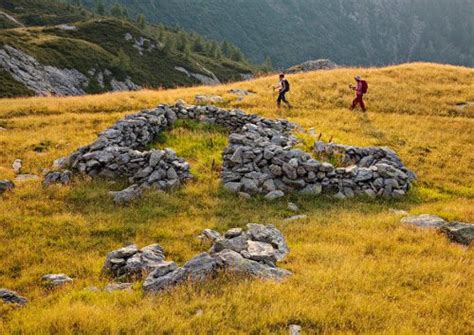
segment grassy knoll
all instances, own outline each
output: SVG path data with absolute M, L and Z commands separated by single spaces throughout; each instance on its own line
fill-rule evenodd
M 28 306 L 19 310 L 0 303 L 0 333 L 116 334 L 120 333 L 285 334 L 290 323 L 300 324 L 306 333 L 426 333 L 461 334 L 474 332 L 474 257 L 473 248 L 463 248 L 432 231 L 424 231 L 401 225 L 397 216 L 389 212 L 390 208 L 404 209 L 414 214 L 431 213 L 452 220 L 474 222 L 474 106 L 458 107 L 460 103 L 474 101 L 474 70 L 433 64 L 411 64 L 379 69 L 347 69 L 290 76 L 293 91 L 288 95 L 297 108 L 277 115 L 270 86 L 276 78 L 263 78 L 231 85 L 65 98 L 28 98 L 0 100 L 0 126 L 8 130 L 0 132 L 0 179 L 14 178 L 10 166 L 14 159 L 23 158 L 25 171 L 38 174 L 54 160 L 93 140 L 98 133 L 126 114 L 161 103 L 171 103 L 180 98 L 190 102 L 197 93 L 220 93 L 226 98 L 225 107 L 237 107 L 269 117 L 284 117 L 323 134 L 322 139 L 357 145 L 388 145 L 398 152 L 406 165 L 418 174 L 419 182 L 408 198 L 398 201 L 357 199 L 341 202 L 323 198 L 312 199 L 295 196 L 270 204 L 260 199 L 242 200 L 221 190 L 219 182 L 219 168 L 226 135 L 219 129 L 184 122 L 157 140 L 156 147 L 171 147 L 191 163 L 195 179 L 182 189 L 169 193 L 149 192 L 143 200 L 125 208 L 116 208 L 106 192 L 124 187 L 121 182 L 79 179 L 70 187 L 44 189 L 39 182 L 19 184 L 14 192 L 4 194 L 0 201 L 0 286 L 16 290 L 32 300 Z M 111 294 L 91 292 L 86 289 L 91 286 L 104 287 L 109 281 L 99 275 L 106 253 L 129 242 L 144 245 L 159 242 L 170 258 L 181 264 L 195 254 L 208 248 L 195 237 L 204 228 L 225 229 L 244 225 L 249 222 L 273 223 L 284 232 L 292 252 L 281 265 L 295 274 L 281 284 L 224 276 L 199 285 L 183 285 L 159 296 L 143 296 L 138 282 L 134 291 Z M 355 73 L 360 73 L 369 80 L 368 115 L 346 110 L 352 96 L 347 87 Z M 43 288 L 39 280 L 43 274 L 65 272 L 76 280 L 73 284 L 54 291 Z M 287 199 L 296 202 L 309 218 L 303 222 L 284 223 L 282 219 L 293 214 L 286 209 Z M 239 102 L 225 91 L 234 87 L 249 89 L 258 93 Z

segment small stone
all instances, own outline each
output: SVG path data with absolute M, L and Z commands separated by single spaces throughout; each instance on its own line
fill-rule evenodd
M 298 325 L 290 325 L 289 328 L 289 335 L 300 335 L 302 330 L 302 327 Z
M 322 192 L 322 185 L 318 183 L 314 184 L 308 184 L 306 187 L 299 191 L 301 194 L 315 196 L 320 195 Z
M 221 234 L 218 232 L 214 230 L 210 229 L 206 229 L 201 233 L 200 238 L 205 239 L 212 240 L 210 241 L 215 241 L 222 238 Z
M 24 305 L 28 303 L 28 299 L 19 295 L 19 294 L 13 291 L 4 288 L 0 288 L 0 300 L 1 300 L 6 303 L 13 304 Z
M 137 185 L 135 184 L 121 191 L 117 192 L 108 192 L 113 196 L 115 204 L 120 205 L 124 205 L 128 204 L 137 199 L 141 197 L 142 191 L 142 189 Z
M 19 174 L 21 173 L 22 165 L 22 161 L 21 159 L 17 159 L 13 162 L 12 167 L 15 174 Z
M 305 220 L 309 217 L 306 215 L 297 215 L 284 219 L 284 222 L 291 222 Z
M 243 192 L 239 192 L 238 194 L 239 198 L 247 200 L 251 199 L 251 195 L 247 193 Z
M 274 201 L 285 196 L 284 192 L 279 190 L 274 191 L 270 192 L 266 195 L 265 196 L 265 200 L 270 201 Z
M 42 280 L 47 286 L 58 287 L 68 283 L 70 283 L 74 280 L 68 276 L 64 274 L 49 274 L 42 277 Z
M 132 289 L 132 283 L 111 283 L 106 286 L 104 290 L 105 291 L 109 293 L 116 291 L 128 291 Z
M 231 229 L 230 229 L 224 234 L 225 238 L 230 239 L 237 237 L 241 235 L 243 231 L 242 228 L 233 228 Z
M 248 258 L 257 261 L 261 261 L 267 263 L 269 262 L 274 264 L 277 260 L 274 249 L 271 244 L 263 242 L 253 241 L 248 241 L 247 253 Z
M 224 188 L 229 191 L 233 193 L 237 193 L 240 192 L 243 186 L 243 184 L 238 182 L 231 182 L 224 184 Z
M 346 198 L 346 196 L 341 192 L 339 192 L 333 196 L 334 199 L 341 200 L 345 200 Z
M 299 208 L 298 207 L 295 203 L 289 202 L 288 203 L 288 209 L 294 212 L 299 212 Z

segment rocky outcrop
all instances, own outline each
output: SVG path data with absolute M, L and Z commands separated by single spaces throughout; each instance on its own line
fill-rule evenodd
M 246 232 L 239 228 L 230 230 L 222 236 L 218 233 L 210 230 L 203 232 L 203 236 L 209 236 L 215 241 L 209 252 L 199 254 L 182 266 L 171 271 L 164 271 L 156 270 L 150 273 L 143 285 L 143 289 L 147 292 L 157 292 L 174 286 L 186 281 L 199 282 L 209 279 L 222 271 L 264 279 L 280 280 L 289 276 L 291 272 L 276 267 L 276 262 L 283 260 L 289 252 L 285 239 L 278 229 L 272 225 L 248 224 Z
M 448 222 L 438 216 L 426 214 L 415 216 L 408 216 L 402 219 L 400 223 L 406 224 L 413 225 L 420 228 L 429 228 L 436 229 L 443 233 L 453 242 L 465 245 L 470 245 L 474 243 L 474 224 L 467 223 L 455 221 L 456 222 Z
M 287 69 L 285 72 L 289 74 L 309 72 L 310 71 L 327 70 L 331 70 L 337 68 L 336 64 L 330 60 L 326 59 L 319 59 L 317 60 L 312 60 L 296 65 L 293 66 Z
M 1 300 L 6 303 L 13 304 L 23 305 L 27 304 L 28 300 L 27 298 L 21 296 L 17 293 L 8 289 L 0 288 L 0 300 Z
M 105 79 L 107 78 L 112 91 L 129 91 L 141 89 L 141 86 L 137 85 L 128 77 L 123 81 L 115 79 L 109 70 L 100 71 L 95 69 L 88 71 L 89 77 L 75 69 L 62 69 L 48 65 L 44 65 L 30 55 L 21 50 L 5 45 L 0 50 L 0 67 L 2 67 L 17 81 L 40 96 L 56 95 L 57 96 L 76 96 L 86 94 L 86 90 L 92 78 L 96 80 L 101 88 L 105 88 Z
M 183 67 L 177 66 L 176 65 L 175 70 L 180 72 L 183 73 L 190 78 L 192 78 L 205 85 L 218 85 L 222 83 L 219 80 L 215 75 L 215 74 L 210 71 L 206 70 L 207 75 L 201 74 L 203 73 L 198 73 L 192 72 Z
M 15 80 L 21 83 L 29 89 L 35 92 L 37 95 L 44 96 L 52 94 L 61 96 L 68 95 L 82 95 L 86 93 L 84 89 L 90 83 L 87 77 L 75 69 L 61 69 L 51 66 L 42 65 L 33 57 L 18 49 L 5 45 L 0 51 L 0 66 L 4 68 Z
M 201 94 L 195 96 L 195 101 L 200 104 L 207 104 L 212 103 L 210 104 L 223 103 L 224 101 L 224 100 L 221 96 L 215 95 L 207 95 Z

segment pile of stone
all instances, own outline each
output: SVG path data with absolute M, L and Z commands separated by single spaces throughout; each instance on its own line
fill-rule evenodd
M 157 292 L 174 286 L 185 281 L 200 282 L 210 278 L 221 272 L 231 273 L 264 279 L 281 280 L 289 276 L 291 272 L 277 267 L 276 262 L 283 260 L 290 251 L 281 232 L 272 225 L 248 224 L 247 231 L 238 228 L 229 230 L 222 236 L 217 232 L 210 230 L 203 232 L 204 236 L 211 238 L 214 242 L 209 252 L 197 255 L 181 267 L 166 273 L 156 270 L 150 273 L 143 285 L 143 289 L 147 292 Z
M 385 148 L 359 148 L 342 146 L 353 165 L 337 168 L 331 164 L 313 159 L 310 154 L 293 148 L 296 140 L 286 132 L 281 132 L 270 126 L 260 125 L 245 125 L 240 132 L 231 134 L 229 138 L 229 144 L 224 153 L 222 178 L 226 189 L 244 196 L 262 194 L 269 200 L 273 200 L 292 192 L 299 192 L 304 194 L 316 196 L 322 193 L 329 194 L 339 199 L 351 198 L 357 195 L 392 197 L 403 197 L 410 188 L 415 176 L 412 172 L 405 168 L 396 154 Z M 318 154 L 332 152 L 337 149 L 331 144 L 316 142 L 315 150 Z M 349 162 L 348 158 L 344 160 Z
M 29 301 L 25 297 L 21 296 L 17 293 L 8 289 L 0 288 L 0 300 L 4 302 L 4 303 L 13 304 L 24 305 Z
M 15 184 L 12 181 L 8 180 L 0 180 L 0 195 L 7 191 L 9 191 L 15 188 Z
M 164 250 L 157 244 L 153 244 L 140 249 L 136 245 L 132 244 L 120 249 L 110 252 L 107 256 L 102 272 L 117 279 L 132 279 L 141 278 L 151 272 L 157 270 L 157 271 L 168 272 L 176 269 L 176 263 L 165 261 Z
M 453 222 L 448 222 L 441 218 L 437 216 L 426 214 L 415 216 L 409 216 L 405 217 L 400 221 L 404 224 L 409 224 L 421 228 L 429 228 L 438 230 L 444 234 L 453 242 L 465 245 L 470 245 L 474 243 L 474 224 L 467 223 L 455 221 Z
M 63 167 L 68 167 L 76 172 L 93 177 L 98 176 L 116 179 L 128 179 L 134 188 L 140 188 L 135 194 L 139 195 L 143 189 L 153 187 L 161 189 L 168 189 L 176 187 L 191 178 L 188 164 L 184 159 L 177 157 L 175 152 L 171 149 L 161 150 L 139 151 L 145 149 L 147 145 L 151 144 L 158 134 L 172 125 L 176 120 L 176 114 L 167 106 L 161 106 L 151 110 L 146 110 L 134 115 L 128 116 L 100 134 L 98 139 L 94 143 L 79 149 L 70 156 L 55 162 Z M 69 179 L 69 175 L 64 172 L 52 172 L 46 176 L 45 184 Z

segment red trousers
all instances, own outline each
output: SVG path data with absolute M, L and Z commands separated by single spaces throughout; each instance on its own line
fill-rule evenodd
M 352 104 L 351 109 L 353 109 L 357 107 L 357 105 L 361 105 L 360 106 L 364 112 L 366 109 L 365 104 L 363 100 L 363 94 L 357 94 L 355 99 L 353 100 Z

